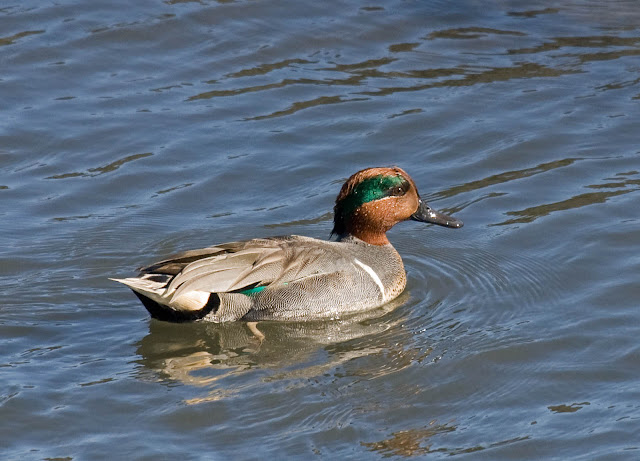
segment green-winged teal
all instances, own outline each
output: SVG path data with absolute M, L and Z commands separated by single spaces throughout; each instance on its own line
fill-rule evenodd
M 273 237 L 228 243 L 182 253 L 140 269 L 139 277 L 113 280 L 129 285 L 153 317 L 164 320 L 183 321 L 200 319 L 215 322 L 237 321 L 330 319 L 380 306 L 397 297 L 405 288 L 406 276 L 401 257 L 387 239 L 386 232 L 397 223 L 408 219 L 455 228 L 463 227 L 461 221 L 434 210 L 421 200 L 414 182 L 407 173 L 398 167 L 363 169 L 350 177 L 342 187 L 336 199 L 333 234 L 337 235 L 337 241 L 327 241 L 301 236 Z

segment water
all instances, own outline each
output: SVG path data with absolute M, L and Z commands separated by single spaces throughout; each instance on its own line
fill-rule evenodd
M 458 2 L 82 1 L 44 2 L 5 2 L 0 8 L 0 260 L 2 303 L 0 307 L 0 450 L 3 459 L 377 459 L 381 458 L 556 459 L 636 459 L 640 456 L 639 231 L 640 5 L 635 1 L 507 2 Z M 343 180 L 362 167 L 397 164 L 410 172 L 425 199 L 466 222 L 456 231 L 402 222 L 388 235 L 405 260 L 409 287 L 396 303 L 360 318 L 304 324 L 259 324 L 266 338 L 261 344 L 244 325 L 172 324 L 153 321 L 132 294 L 106 277 L 132 275 L 136 267 L 180 250 L 258 236 L 296 234 L 328 238 L 333 201 Z

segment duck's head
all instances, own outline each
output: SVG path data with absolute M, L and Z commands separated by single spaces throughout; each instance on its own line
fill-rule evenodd
M 385 233 L 397 223 L 409 219 L 458 229 L 464 225 L 461 221 L 434 210 L 421 200 L 414 182 L 408 174 L 399 167 L 390 168 L 372 168 L 361 170 L 350 177 L 342 187 L 336 199 L 334 210 L 334 227 L 332 233 L 341 236 L 352 235 L 368 243 L 376 245 L 384 245 L 389 243 Z

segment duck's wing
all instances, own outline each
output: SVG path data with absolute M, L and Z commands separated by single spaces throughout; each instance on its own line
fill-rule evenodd
M 330 272 L 335 269 L 336 262 L 341 256 L 329 250 L 331 243 L 297 236 L 287 236 L 228 243 L 203 249 L 187 251 L 141 269 L 139 277 L 116 280 L 132 288 L 136 292 L 160 304 L 179 310 L 200 310 L 207 302 L 211 293 L 238 293 L 258 287 L 264 287 L 274 283 L 283 284 L 313 275 Z
M 274 242 L 265 245 L 263 242 L 246 242 L 245 247 L 232 252 L 223 252 L 195 260 L 184 266 L 181 271 L 172 278 L 167 286 L 167 293 L 176 296 L 189 291 L 202 291 L 219 293 L 237 291 L 259 284 L 265 285 L 277 278 L 285 252 L 283 248 Z
M 175 254 L 166 259 L 137 269 L 142 274 L 156 274 L 177 275 L 188 265 L 193 262 L 205 258 L 212 257 L 227 253 L 233 253 L 243 249 L 248 242 L 231 242 L 228 243 L 195 250 L 191 250 Z
M 314 274 L 320 273 L 327 269 L 326 265 L 318 265 L 319 261 L 329 259 L 325 249 L 313 243 L 308 243 L 306 239 L 289 238 L 259 239 L 222 245 L 227 250 L 220 252 L 203 254 L 202 257 L 187 264 L 171 279 L 166 288 L 167 295 L 178 297 L 185 293 L 195 291 L 203 291 L 211 293 L 222 293 L 237 292 L 256 287 L 267 286 L 275 282 L 286 283 Z

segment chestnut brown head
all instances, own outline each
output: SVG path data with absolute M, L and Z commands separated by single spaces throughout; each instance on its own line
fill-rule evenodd
M 397 223 L 409 219 L 455 228 L 462 227 L 462 222 L 432 209 L 420 199 L 415 183 L 405 171 L 398 167 L 389 168 L 371 168 L 360 171 L 351 176 L 342 187 L 337 197 L 334 209 L 334 227 L 332 233 L 341 236 L 352 235 L 370 244 L 383 245 L 389 243 L 385 233 Z

